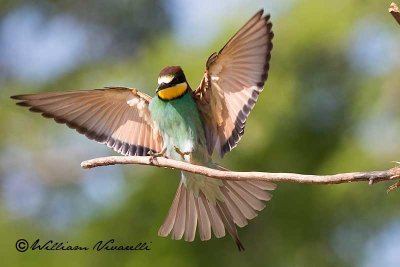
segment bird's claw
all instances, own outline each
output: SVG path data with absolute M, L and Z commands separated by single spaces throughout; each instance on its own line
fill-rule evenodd
M 391 180 L 394 179 L 399 179 L 400 177 L 400 166 L 397 166 L 391 169 L 391 170 L 393 174 L 390 178 Z M 388 194 L 391 191 L 395 190 L 396 188 L 400 187 L 400 181 L 397 182 L 389 187 L 387 190 Z M 393 163 L 400 164 L 400 162 L 398 161 L 392 161 Z
M 151 150 L 147 153 L 150 157 L 150 159 L 149 160 L 151 164 L 158 163 L 157 160 L 158 157 L 166 157 L 165 154 L 166 149 L 164 149 L 160 152 L 155 152 Z
M 388 193 L 393 190 L 399 187 L 400 187 L 400 181 L 392 185 L 387 189 L 387 193 Z
M 393 175 L 390 176 L 390 180 L 397 179 L 399 179 L 400 177 L 400 166 L 397 166 L 391 169 Z M 391 191 L 395 190 L 396 188 L 400 187 L 400 181 L 397 182 L 389 187 L 387 190 L 388 194 Z M 391 161 L 399 165 L 400 163 L 399 161 Z
M 185 156 L 188 155 L 192 154 L 190 153 L 192 152 L 183 152 L 178 148 L 180 147 L 174 146 L 175 151 L 181 156 L 183 160 L 185 160 Z

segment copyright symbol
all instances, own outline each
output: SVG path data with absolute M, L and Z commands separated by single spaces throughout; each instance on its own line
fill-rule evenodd
M 16 246 L 16 250 L 20 252 L 24 252 L 28 250 L 29 246 L 29 243 L 24 239 L 19 239 L 18 241 L 17 239 Z

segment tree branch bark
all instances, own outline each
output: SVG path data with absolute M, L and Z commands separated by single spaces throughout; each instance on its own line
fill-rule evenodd
M 87 169 L 102 166 L 121 164 L 132 164 L 145 165 L 175 169 L 203 175 L 209 177 L 225 180 L 237 180 L 241 181 L 248 180 L 260 180 L 272 182 L 285 182 L 309 184 L 336 184 L 353 182 L 368 181 L 370 184 L 382 181 L 387 181 L 400 178 L 400 166 L 397 166 L 388 170 L 381 171 L 359 172 L 343 173 L 331 175 L 310 175 L 291 173 L 279 173 L 257 172 L 238 172 L 212 169 L 204 166 L 194 165 L 186 162 L 169 159 L 162 157 L 153 158 L 149 156 L 112 156 L 108 157 L 104 157 L 88 160 L 81 163 L 81 167 Z M 389 191 L 395 189 L 398 185 L 395 184 L 389 188 Z
M 397 22 L 400 24 L 400 11 L 398 7 L 395 3 L 391 3 L 390 8 L 389 6 L 389 11 Z

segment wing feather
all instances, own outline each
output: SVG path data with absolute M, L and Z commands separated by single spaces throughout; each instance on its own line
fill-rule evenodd
M 104 89 L 88 90 L 65 92 L 53 92 L 37 94 L 21 95 L 14 96 L 11 98 L 18 100 L 17 105 L 26 106 L 32 111 L 41 113 L 44 117 L 53 118 L 56 122 L 65 124 L 88 137 L 106 145 L 118 152 L 124 155 L 146 155 L 149 150 L 156 152 L 161 151 L 163 144 L 162 138 L 150 117 L 148 107 L 151 97 L 134 89 L 119 87 L 109 87 Z
M 219 52 L 211 55 L 207 61 L 206 68 L 203 78 L 198 88 L 193 94 L 203 119 L 205 126 L 208 151 L 210 156 L 216 149 L 221 157 L 226 153 L 232 150 L 240 140 L 244 132 L 245 124 L 248 116 L 255 104 L 259 95 L 263 88 L 267 75 L 272 47 L 271 41 L 273 37 L 272 26 L 269 15 L 263 15 L 263 10 L 260 10 L 235 34 Z

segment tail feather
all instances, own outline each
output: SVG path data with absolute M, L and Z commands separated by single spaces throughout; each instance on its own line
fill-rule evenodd
M 245 249 L 239 238 L 237 230 L 227 206 L 226 203 L 222 202 L 218 202 L 217 205 L 221 219 L 224 221 L 224 224 L 228 232 L 231 236 L 235 242 L 237 246 L 239 251 L 244 251 Z
M 277 185 L 271 182 L 259 181 L 247 181 L 245 182 L 253 185 L 263 190 L 275 190 L 277 186 Z
M 196 209 L 198 214 L 198 222 L 200 239 L 203 241 L 208 240 L 211 238 L 211 227 L 210 220 L 209 220 L 205 206 L 202 201 L 200 197 L 195 198 Z
M 186 196 L 187 200 L 186 211 L 186 223 L 185 221 L 186 227 L 184 237 L 185 241 L 189 241 L 190 242 L 194 240 L 196 231 L 198 215 L 195 202 L 196 202 L 194 195 L 192 191 L 187 190 Z
M 243 227 L 247 225 L 248 223 L 247 219 L 246 218 L 240 210 L 236 203 L 235 203 L 229 195 L 228 191 L 226 187 L 222 187 L 222 189 L 221 190 L 226 200 L 226 203 L 229 210 L 232 216 L 233 220 L 239 227 Z
M 226 183 L 230 185 L 234 191 L 235 191 L 243 198 L 244 202 L 248 204 L 253 209 L 255 213 L 256 216 L 257 214 L 255 211 L 260 211 L 265 208 L 266 205 L 254 195 L 250 193 L 245 189 L 243 187 L 240 182 L 234 181 L 226 181 Z
M 239 238 L 236 226 L 243 227 L 248 224 L 248 220 L 257 216 L 257 212 L 262 210 L 265 206 L 264 202 L 270 200 L 272 196 L 267 190 L 273 190 L 277 187 L 274 183 L 259 181 L 223 181 L 219 188 L 224 200 L 210 201 L 200 189 L 197 195 L 186 187 L 184 183 L 181 181 L 168 214 L 164 222 L 159 231 L 159 236 L 166 236 L 171 234 L 172 239 L 180 239 L 184 238 L 185 241 L 194 241 L 197 225 L 199 230 L 199 235 L 201 240 L 209 240 L 211 237 L 211 231 L 218 238 L 225 236 L 225 230 L 231 235 L 240 251 L 245 249 Z
M 225 231 L 224 224 L 218 211 L 215 204 L 211 203 L 206 199 L 205 195 L 201 192 L 199 194 L 206 209 L 211 225 L 214 235 L 218 238 L 225 236 Z
M 230 196 L 234 203 L 236 203 L 243 215 L 248 219 L 252 219 L 257 216 L 257 214 L 254 210 L 238 192 L 233 188 L 232 187 L 230 183 L 225 182 L 224 185 L 227 187 L 228 191 L 228 195 Z
M 175 222 L 173 226 L 172 233 L 172 239 L 177 240 L 181 239 L 185 231 L 186 211 L 186 206 L 187 202 L 186 197 L 187 189 L 183 186 L 182 185 L 181 189 L 176 217 Z
M 157 235 L 165 237 L 172 231 L 175 221 L 178 210 L 178 206 L 183 185 L 183 184 L 184 183 L 180 182 L 174 199 L 171 206 L 167 216 L 163 224 L 160 228 Z
M 250 183 L 241 181 L 238 181 L 237 184 L 239 185 L 249 193 L 251 194 L 258 199 L 264 201 L 268 201 L 272 198 L 272 194 L 264 190 L 263 190 L 256 186 Z

